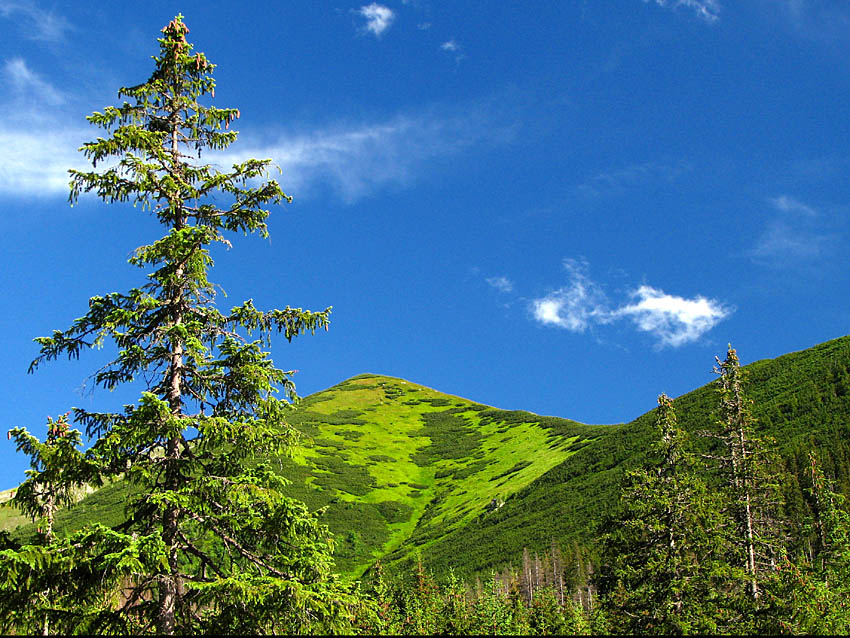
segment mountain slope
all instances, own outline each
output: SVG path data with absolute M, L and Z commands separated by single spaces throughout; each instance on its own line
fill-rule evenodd
M 429 545 L 447 532 L 469 524 L 582 448 L 607 435 L 609 426 L 590 426 L 559 418 L 495 409 L 400 379 L 368 374 L 355 377 L 302 400 L 287 419 L 303 434 L 293 456 L 271 460 L 291 482 L 287 492 L 314 510 L 323 509 L 323 519 L 335 536 L 337 569 L 348 577 L 356 577 L 389 551 L 407 557 L 418 551 L 426 552 Z M 127 486 L 120 483 L 105 486 L 57 516 L 57 530 L 75 528 L 91 520 L 110 525 L 120 524 Z M 21 521 L 9 507 L 0 511 L 11 527 Z M 16 530 L 19 538 L 32 533 L 32 525 Z
M 337 539 L 338 568 L 355 576 L 379 558 L 394 549 L 402 557 L 418 550 L 427 552 L 427 547 L 444 533 L 465 526 L 575 453 L 609 433 L 607 426 L 588 426 L 570 420 L 497 410 L 396 378 L 363 374 L 305 399 L 290 420 L 305 435 L 295 459 L 282 461 L 284 474 L 293 478 L 292 493 L 314 508 L 327 507 L 325 518 Z
M 564 547 L 572 540 L 592 546 L 596 526 L 615 505 L 621 477 L 626 469 L 643 464 L 653 437 L 654 409 L 625 425 L 611 426 L 610 435 L 602 437 L 519 490 L 497 513 L 451 531 L 430 546 L 425 561 L 436 573 L 445 573 L 449 566 L 465 576 L 499 567 L 512 560 L 516 566 L 525 547 L 533 551 L 546 551 L 554 538 Z M 827 474 L 835 477 L 843 494 L 850 494 L 850 337 L 844 337 L 798 352 L 748 364 L 746 390 L 752 401 L 759 432 L 774 437 L 793 478 L 786 497 L 791 519 L 799 523 L 805 514 L 806 456 L 810 450 L 818 451 Z M 674 403 L 681 426 L 692 432 L 711 426 L 717 398 L 714 384 L 709 384 L 678 398 Z M 405 562 L 399 553 L 388 556 L 389 561 Z
M 303 399 L 289 420 L 304 434 L 293 458 L 273 459 L 282 474 L 291 479 L 290 493 L 315 509 L 324 508 L 324 520 L 336 537 L 338 570 L 355 579 L 379 558 L 389 569 L 402 569 L 418 556 L 439 575 L 451 568 L 466 577 L 521 560 L 523 548 L 543 552 L 556 540 L 564 547 L 573 540 L 591 550 L 597 525 L 615 505 L 620 479 L 626 469 L 643 464 L 653 437 L 654 410 L 620 425 L 588 425 L 553 417 L 541 417 L 528 412 L 498 410 L 396 378 L 363 374 Z M 747 390 L 761 431 L 774 437 L 795 479 L 788 491 L 789 515 L 798 522 L 805 515 L 805 456 L 810 449 L 820 450 L 826 474 L 837 477 L 840 490 L 850 494 L 850 336 L 798 352 L 749 364 Z M 59 515 L 59 525 L 70 529 L 92 519 L 117 525 L 126 489 L 120 482 L 101 489 Z M 680 422 L 690 432 L 710 426 L 717 399 L 712 383 L 679 397 L 675 403 Z M 25 535 L 30 528 L 20 528 L 16 535 Z

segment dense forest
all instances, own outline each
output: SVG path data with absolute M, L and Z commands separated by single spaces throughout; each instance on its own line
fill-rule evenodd
M 4 505 L 10 524 L 0 537 L 0 629 L 16 633 L 414 634 L 847 633 L 850 629 L 850 524 L 844 499 L 850 490 L 850 338 L 838 339 L 799 353 L 742 366 L 734 347 L 716 360 L 717 381 L 675 400 L 661 394 L 656 408 L 628 424 L 600 426 L 480 405 L 398 379 L 363 374 L 298 402 L 289 372 L 275 368 L 266 349 L 274 332 L 290 339 L 328 327 L 330 310 L 258 310 L 250 300 L 222 313 L 216 305 L 209 246 L 228 243 L 227 233 L 267 234 L 268 207 L 290 200 L 275 180 L 265 180 L 269 160 L 247 160 L 224 173 L 200 161 L 201 149 L 224 149 L 237 138 L 229 128 L 239 109 L 205 106 L 198 100 L 214 94 L 213 65 L 186 40 L 188 31 L 180 15 L 165 27 L 149 81 L 118 92 L 126 101 L 87 118 L 107 133 L 82 147 L 92 171 L 71 171 L 71 200 L 92 192 L 107 203 L 131 202 L 154 216 L 166 229 L 161 239 L 137 249 L 129 262 L 146 272 L 146 284 L 125 292 L 90 298 L 88 312 L 66 329 L 35 339 L 41 348 L 30 369 L 108 341 L 117 346 L 117 358 L 92 375 L 107 390 L 141 378 L 148 384 L 136 403 L 115 414 L 76 409 L 50 420 L 44 441 L 19 427 L 8 434 L 31 460 L 29 476 Z

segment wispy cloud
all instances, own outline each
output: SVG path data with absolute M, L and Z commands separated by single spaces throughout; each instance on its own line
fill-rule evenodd
M 648 184 L 661 182 L 672 183 L 681 176 L 691 170 L 691 165 L 685 162 L 668 163 L 650 162 L 634 164 L 613 170 L 598 173 L 577 187 L 578 192 L 585 197 L 596 197 L 620 194 L 627 190 Z
M 362 6 L 357 13 L 367 20 L 364 29 L 379 38 L 391 25 L 395 18 L 395 14 L 389 7 L 372 2 L 371 4 Z
M 793 198 L 786 195 L 781 195 L 781 196 L 770 199 L 770 203 L 778 210 L 787 213 L 797 213 L 812 217 L 818 216 L 815 209 Z
M 2 75 L 6 82 L 6 86 L 12 89 L 13 99 L 26 101 L 35 97 L 41 105 L 56 106 L 65 102 L 65 98 L 63 94 L 31 70 L 23 59 L 17 57 L 6 61 L 3 66 Z
M 512 281 L 506 277 L 502 276 L 493 277 L 487 278 L 486 281 L 490 286 L 503 293 L 509 293 L 513 291 L 514 285 Z
M 62 16 L 38 7 L 32 2 L 20 2 L 16 0 L 0 0 L 0 17 L 12 19 L 22 19 L 21 30 L 31 39 L 50 42 L 56 42 L 64 40 L 66 33 L 72 29 L 70 23 Z
M 382 188 L 412 184 L 429 169 L 429 163 L 459 154 L 474 147 L 503 144 L 514 137 L 513 125 L 488 109 L 486 105 L 469 105 L 463 109 L 433 109 L 412 114 L 401 114 L 383 121 L 334 125 L 273 135 L 265 131 L 243 131 L 239 141 L 232 149 L 206 154 L 204 159 L 224 168 L 251 157 L 269 158 L 282 169 L 283 175 L 280 179 L 286 190 L 299 197 L 310 197 L 322 192 L 330 192 L 350 204 Z M 83 124 L 71 125 L 55 119 L 38 122 L 38 126 L 22 126 L 20 122 L 0 122 L 0 194 L 52 196 L 67 194 L 67 169 L 87 165 L 76 149 L 84 142 L 95 137 L 98 131 Z
M 801 261 L 811 260 L 823 256 L 828 250 L 831 238 L 825 231 L 820 213 L 813 207 L 787 195 L 782 195 L 768 200 L 775 212 L 766 225 L 750 251 L 750 255 L 757 263 L 782 268 L 795 266 Z
M 67 172 L 69 168 L 85 168 L 85 161 L 77 150 L 85 141 L 93 136 L 85 129 L 57 128 L 50 131 L 36 131 L 19 130 L 2 126 L 0 130 L 0 147 L 3 151 L 0 155 L 0 195 L 40 197 L 67 196 L 69 178 Z
M 89 127 L 83 122 L 72 125 L 63 125 L 61 110 L 55 107 L 65 104 L 67 97 L 29 68 L 25 60 L 15 57 L 5 62 L 0 70 L 0 77 L 7 89 L 0 104 L 5 116 L 0 121 L 0 194 L 44 197 L 68 193 L 68 169 L 84 167 L 85 161 L 77 150 L 83 142 L 92 137 Z
M 244 135 L 237 156 L 226 157 L 226 162 L 240 160 L 245 157 L 269 157 L 282 168 L 285 184 L 294 191 L 309 195 L 316 191 L 331 188 L 347 203 L 354 202 L 382 187 L 412 183 L 426 170 L 429 162 L 456 155 L 472 147 L 503 143 L 513 138 L 513 128 L 487 112 L 486 108 L 464 113 L 440 111 L 399 115 L 383 122 L 331 127 L 281 136 L 271 143 L 251 144 L 256 135 Z
M 844 2 L 824 2 L 808 0 L 761 0 L 766 9 L 777 10 L 782 17 L 798 36 L 823 44 L 834 46 L 836 52 L 843 56 L 850 31 L 850 3 Z
M 532 300 L 530 308 L 534 319 L 542 324 L 560 328 L 577 333 L 583 333 L 593 326 L 609 324 L 622 319 L 629 319 L 638 330 L 652 334 L 656 338 L 658 347 L 678 347 L 698 339 L 733 311 L 729 307 L 717 301 L 700 295 L 688 298 L 667 294 L 662 290 L 643 284 L 629 294 L 630 303 L 612 304 L 601 285 L 589 278 L 587 262 L 568 259 L 563 262 L 569 278 L 569 284 L 540 298 Z
M 698 17 L 708 22 L 714 22 L 719 19 L 719 15 L 721 10 L 721 6 L 719 0 L 654 0 L 656 4 L 662 7 L 670 7 L 672 8 L 685 7 L 694 11 Z M 653 0 L 642 0 L 646 3 L 653 1 Z

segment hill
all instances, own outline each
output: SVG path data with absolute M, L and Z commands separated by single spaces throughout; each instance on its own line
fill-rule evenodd
M 508 498 L 583 448 L 608 434 L 607 426 L 590 426 L 559 418 L 538 416 L 531 413 L 498 410 L 399 379 L 375 375 L 361 375 L 306 398 L 290 420 L 306 436 L 295 458 L 281 460 L 283 474 L 293 479 L 293 494 L 314 508 L 327 507 L 325 517 L 337 539 L 336 556 L 340 570 L 357 575 L 379 558 L 391 552 L 403 558 L 423 551 L 444 534 L 461 529 L 499 506 Z
M 492 408 L 400 379 L 370 374 L 356 377 L 303 399 L 289 420 L 304 434 L 293 458 L 274 459 L 277 468 L 291 480 L 290 493 L 315 509 L 324 508 L 324 518 L 335 537 L 338 570 L 355 579 L 379 558 L 391 569 L 402 569 L 418 556 L 439 575 L 451 567 L 465 577 L 520 560 L 523 549 L 545 551 L 555 539 L 563 546 L 573 543 L 591 551 L 596 525 L 614 505 L 622 472 L 645 461 L 652 434 L 653 410 L 624 425 L 587 425 L 565 419 Z M 837 477 L 843 493 L 850 490 L 850 340 L 847 336 L 798 352 L 748 365 L 748 389 L 761 432 L 774 436 L 791 472 L 798 477 L 809 449 L 820 449 L 827 473 Z M 74 527 L 89 519 L 118 524 L 126 487 L 115 483 L 92 494 L 59 516 L 59 526 Z M 715 389 L 708 384 L 675 400 L 680 421 L 687 430 L 699 430 L 710 424 L 716 401 Z M 787 493 L 791 517 L 801 521 L 806 507 L 799 477 Z M 24 535 L 29 528 L 20 527 L 15 534 Z
M 554 538 L 565 548 L 573 541 L 590 549 L 591 554 L 597 524 L 615 506 L 620 480 L 625 470 L 643 464 L 653 437 L 654 409 L 627 424 L 611 427 L 609 435 L 599 438 L 512 495 L 496 513 L 447 533 L 429 547 L 426 562 L 437 573 L 445 573 L 449 566 L 465 576 L 499 567 L 512 560 L 516 566 L 525 547 L 535 551 L 546 551 Z M 786 497 L 790 518 L 798 524 L 803 520 L 806 508 L 803 490 L 808 484 L 804 475 L 809 450 L 819 451 L 826 474 L 836 478 L 840 491 L 850 495 L 850 337 L 844 337 L 798 352 L 748 364 L 746 389 L 751 399 L 759 433 L 774 437 L 793 479 Z M 712 423 L 717 398 L 714 384 L 708 384 L 676 399 L 675 405 L 680 424 L 691 433 L 707 427 Z M 392 561 L 405 561 L 399 552 L 387 557 Z

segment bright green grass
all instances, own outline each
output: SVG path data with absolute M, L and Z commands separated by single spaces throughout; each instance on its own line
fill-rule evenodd
M 404 556 L 423 550 L 440 535 L 469 523 L 573 454 L 571 443 L 600 435 L 596 428 L 561 419 L 545 421 L 534 414 L 499 411 L 396 378 L 364 374 L 305 399 L 291 420 L 305 435 L 287 474 L 296 474 L 301 480 L 292 484 L 293 495 L 316 507 L 327 506 L 325 519 L 341 546 L 337 553 L 337 565 L 347 576 L 357 576 L 379 558 L 399 548 Z M 353 528 L 349 525 L 354 510 L 361 516 Z M 397 513 L 389 521 L 386 511 Z
M 30 522 L 29 518 L 27 517 L 16 508 L 5 503 L 14 495 L 15 489 L 11 489 L 0 492 L 0 530 L 11 531 Z

